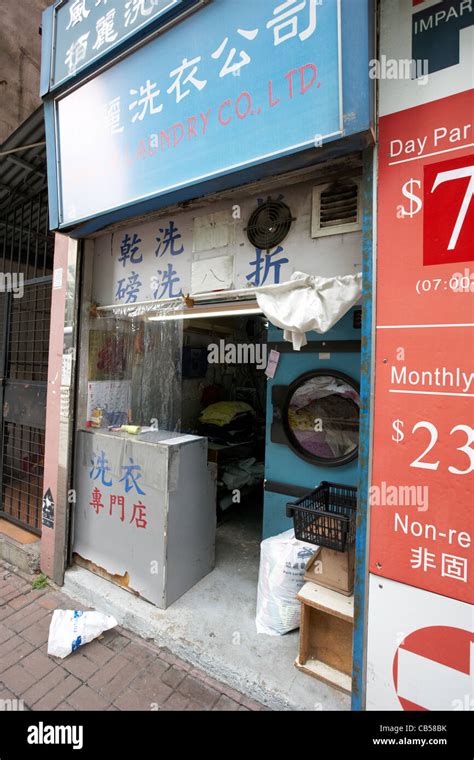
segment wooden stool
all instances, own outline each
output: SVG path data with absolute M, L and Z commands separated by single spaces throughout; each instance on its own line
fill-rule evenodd
M 352 675 L 352 651 L 354 608 L 353 598 L 308 581 L 303 587 L 297 597 L 301 603 L 300 649 L 295 665 L 298 669 L 347 693 L 351 693 Z

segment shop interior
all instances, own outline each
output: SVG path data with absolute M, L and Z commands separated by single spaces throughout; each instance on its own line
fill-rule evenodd
M 266 421 L 267 320 L 261 313 L 230 316 L 216 316 L 211 312 L 197 319 L 170 319 L 173 315 L 167 312 L 160 315 L 94 319 L 89 334 L 89 397 L 86 427 L 102 431 L 128 424 L 139 428 L 142 433 L 154 429 L 207 438 L 208 464 L 212 469 L 215 484 L 216 542 L 216 567 L 237 556 L 243 546 L 254 568 L 253 587 L 257 586 L 260 543 L 262 539 Z M 109 396 L 102 401 L 91 392 L 108 382 L 119 389 L 121 394 L 114 399 Z
M 92 246 L 85 267 L 90 310 L 82 321 L 77 420 L 83 460 L 75 454 L 76 487 L 83 488 L 71 545 L 72 572 L 92 571 L 108 581 L 103 594 L 112 594 L 111 581 L 139 617 L 142 604 L 148 633 L 181 656 L 206 668 L 208 672 L 266 701 L 273 694 L 273 707 L 345 709 L 351 701 L 355 520 L 357 500 L 361 359 L 361 213 L 359 174 L 354 179 L 326 182 L 318 179 L 288 190 L 284 201 L 243 200 L 241 221 L 229 220 L 226 208 L 211 214 L 185 210 L 176 222 L 184 245 L 192 246 L 197 258 L 190 260 L 190 295 L 165 299 L 142 295 L 142 302 L 114 302 L 111 269 L 119 262 L 113 248 L 123 236 L 103 236 Z M 292 306 L 308 315 L 310 327 L 294 331 L 278 324 L 279 305 L 262 310 L 262 299 L 241 282 L 242 266 L 255 249 L 267 251 L 266 264 L 271 265 L 274 247 L 283 242 L 287 258 L 293 257 L 304 278 L 320 277 L 326 284 L 318 309 L 311 300 L 311 283 L 295 283 Z M 159 518 L 147 533 L 131 532 L 130 519 L 108 518 L 108 497 L 130 499 L 119 473 L 130 459 L 143 466 L 144 505 Z M 309 598 L 306 619 L 316 624 L 299 628 L 302 600 L 296 598 L 304 582 L 337 594 L 325 606 L 335 604 L 335 614 L 320 626 L 320 612 Z M 231 290 L 211 289 L 206 278 L 232 256 L 236 266 Z M 107 455 L 114 489 L 101 488 L 98 466 L 88 470 L 91 454 Z M 192 571 L 197 571 L 167 598 L 156 599 L 153 591 Z M 193 475 L 182 465 L 177 478 L 172 477 L 173 462 L 184 461 L 186 448 L 195 450 Z M 143 250 L 151 250 L 156 236 L 152 222 L 140 229 Z M 148 560 L 161 552 L 160 581 L 149 577 Z M 97 487 L 104 499 L 103 520 L 96 519 L 93 489 Z M 277 580 L 284 575 L 298 578 L 298 586 L 289 591 Z M 166 474 L 167 487 L 148 491 L 160 471 Z M 327 584 L 319 574 L 320 559 L 308 565 L 326 551 Z M 143 264 L 142 283 L 153 271 L 153 254 Z M 135 513 L 137 493 L 126 505 L 127 516 Z M 311 639 L 316 628 L 327 632 L 326 640 Z M 91 582 L 82 574 L 74 592 Z M 252 222 L 255 215 L 263 215 L 260 226 Z M 123 278 L 121 263 L 114 275 Z M 159 553 L 154 546 L 165 536 Z M 168 522 L 174 510 L 175 528 Z
M 125 424 L 139 426 L 142 432 L 153 428 L 207 438 L 208 462 L 216 464 L 216 516 L 219 524 L 250 508 L 261 519 L 264 470 L 266 420 L 266 354 L 268 322 L 262 314 L 215 316 L 211 313 L 198 319 L 172 320 L 165 318 L 98 319 L 89 335 L 89 388 L 104 381 L 121 385 L 122 398 L 106 398 L 102 404 L 96 397 L 89 398 L 86 427 L 100 429 L 113 428 Z
M 213 317 L 183 321 L 183 339 L 181 417 L 181 433 L 207 437 L 208 443 L 208 459 L 217 465 L 216 507 L 218 524 L 248 513 L 253 516 L 251 522 L 261 528 L 265 446 L 266 388 L 265 362 L 262 347 L 266 347 L 267 321 L 260 315 L 231 317 Z
M 261 636 L 254 628 L 265 500 L 264 478 L 273 473 L 270 466 L 265 475 L 265 454 L 273 461 L 278 473 L 280 455 L 288 462 L 288 442 L 296 455 L 292 476 L 282 474 L 280 479 L 298 480 L 306 470 L 317 478 L 312 457 L 320 456 L 322 466 L 331 458 L 344 463 L 349 453 L 356 478 L 357 465 L 358 409 L 348 391 L 344 378 L 331 378 L 339 387 L 328 385 L 328 376 L 307 378 L 319 363 L 312 350 L 296 353 L 289 348 L 281 360 L 278 378 L 288 380 L 287 394 L 292 399 L 288 412 L 291 441 L 274 445 L 274 420 L 268 420 L 268 410 L 280 403 L 264 371 L 276 331 L 262 313 L 237 314 L 211 306 L 196 318 L 184 318 L 172 311 L 94 317 L 90 322 L 88 376 L 89 383 L 86 428 L 103 430 L 131 424 L 143 434 L 152 429 L 207 439 L 208 465 L 215 474 L 215 568 L 168 608 L 157 624 L 160 636 L 171 636 L 175 644 L 187 640 L 202 661 L 209 657 L 209 670 L 223 668 L 257 681 L 266 690 L 261 673 L 279 698 L 309 710 L 316 698 L 336 710 L 347 705 L 348 696 L 300 673 L 293 667 L 299 644 L 298 630 L 282 636 Z M 332 429 L 322 444 L 307 425 L 308 413 L 312 418 L 317 413 L 332 419 Z M 357 355 L 339 352 L 332 355 L 333 366 L 357 376 Z M 104 380 L 121 387 L 119 396 L 100 401 L 93 392 Z M 332 334 L 336 337 L 347 337 L 347 324 L 353 329 L 357 316 L 350 312 Z M 279 494 L 278 511 L 284 514 L 286 502 L 296 501 L 294 496 Z M 316 385 L 324 388 L 318 399 L 311 397 Z M 337 481 L 337 467 L 332 478 Z

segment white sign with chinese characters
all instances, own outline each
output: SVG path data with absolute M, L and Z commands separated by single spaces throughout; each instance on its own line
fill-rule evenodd
M 61 386 L 71 386 L 72 375 L 73 357 L 71 353 L 64 353 L 62 359 L 61 382 Z
M 88 65 L 96 61 L 139 33 L 146 27 L 158 21 L 165 23 L 171 17 L 175 17 L 191 7 L 202 4 L 202 0 L 62 0 L 53 11 L 54 17 L 51 76 L 51 85 L 55 86 L 78 74 Z
M 202 260 L 193 262 L 192 267 L 192 294 L 203 293 L 222 290 L 227 290 L 232 288 L 233 280 L 233 256 L 227 256 Z
M 147 224 L 131 226 L 96 239 L 93 263 L 93 298 L 100 305 L 137 303 L 143 301 L 168 299 L 199 292 L 206 286 L 208 292 L 225 289 L 230 280 L 234 289 L 244 289 L 288 281 L 295 270 L 326 277 L 350 274 L 362 271 L 361 232 L 356 232 L 316 239 L 311 238 L 312 183 L 304 183 L 275 193 L 273 197 L 287 203 L 295 219 L 289 233 L 282 243 L 268 252 L 254 247 L 249 242 L 245 229 L 251 214 L 268 196 L 246 196 L 231 202 L 218 202 L 212 207 L 214 212 L 227 211 L 232 220 L 232 234 L 227 245 L 212 248 L 193 254 L 193 233 L 196 228 L 196 220 L 201 216 L 208 218 L 209 208 L 166 214 Z M 218 279 L 202 278 L 217 268 Z M 196 276 L 196 266 L 202 275 L 199 281 Z
M 76 450 L 75 484 L 76 494 L 73 552 L 106 570 L 115 581 L 162 608 L 167 607 L 213 568 L 216 515 L 215 508 L 215 483 L 207 464 L 207 444 L 204 438 L 152 431 L 135 436 L 104 431 L 79 431 Z

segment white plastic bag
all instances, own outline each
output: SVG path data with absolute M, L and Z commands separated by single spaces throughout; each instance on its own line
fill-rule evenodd
M 90 642 L 105 631 L 114 627 L 118 624 L 115 617 L 94 611 L 64 610 L 54 610 L 50 626 L 47 651 L 49 655 L 63 658 L 70 654 L 84 644 Z
M 257 632 L 275 636 L 284 634 L 300 626 L 300 602 L 295 598 L 304 583 L 304 576 L 306 564 L 318 547 L 295 539 L 294 530 L 290 530 L 261 542 L 261 550 L 257 601 L 256 624 Z

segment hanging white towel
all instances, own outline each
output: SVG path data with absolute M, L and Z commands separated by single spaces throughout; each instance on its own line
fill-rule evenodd
M 292 342 L 294 349 L 298 351 L 307 344 L 306 333 L 312 331 L 319 333 L 326 333 L 359 301 L 362 291 L 362 273 L 326 278 L 308 275 L 301 272 L 295 272 L 287 283 L 263 288 L 257 295 L 258 305 L 272 324 L 284 330 L 284 339 Z

